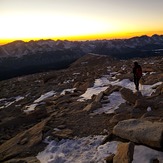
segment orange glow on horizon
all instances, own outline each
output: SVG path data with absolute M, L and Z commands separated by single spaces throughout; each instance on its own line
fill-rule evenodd
M 100 34 L 88 35 L 74 36 L 70 36 L 54 37 L 32 38 L 16 38 L 0 39 L 0 45 L 8 44 L 9 43 L 14 41 L 21 40 L 27 42 L 31 41 L 32 40 L 36 41 L 39 40 L 45 40 L 49 39 L 54 40 L 63 40 L 74 41 L 78 41 L 95 40 L 100 40 L 107 39 L 105 40 L 118 39 L 127 39 L 133 37 L 140 36 L 144 35 L 151 36 L 155 34 L 162 35 L 163 33 L 163 31 L 159 31 L 155 32 L 150 31 L 148 32 L 128 32 L 118 33 L 104 34 Z

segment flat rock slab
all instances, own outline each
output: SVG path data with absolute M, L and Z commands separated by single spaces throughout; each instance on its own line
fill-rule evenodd
M 39 123 L 25 131 L 16 135 L 16 136 L 7 141 L 3 144 L 0 147 L 0 162 L 6 160 L 14 158 L 16 156 L 18 156 L 24 152 L 28 152 L 36 145 L 42 141 L 42 133 L 43 129 L 48 121 L 50 119 L 48 118 L 43 121 Z
M 163 122 L 156 122 L 146 121 L 138 119 L 130 119 L 128 120 L 120 121 L 113 129 L 113 133 L 118 136 L 125 139 L 129 140 L 133 142 L 147 145 L 151 147 L 158 148 L 162 148 L 163 146 Z

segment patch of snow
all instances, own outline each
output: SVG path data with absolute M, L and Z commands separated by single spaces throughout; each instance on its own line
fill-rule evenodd
M 91 99 L 91 98 L 93 95 L 97 95 L 101 92 L 106 90 L 108 87 L 91 87 L 93 88 L 88 88 L 84 94 L 80 96 L 82 98 L 78 99 L 78 101 L 82 101 L 86 100 Z
M 33 102 L 34 103 L 25 107 L 27 109 L 25 110 L 23 111 L 25 112 L 29 112 L 34 110 L 38 105 L 43 104 L 45 103 L 39 103 L 46 99 L 56 94 L 54 91 L 49 91 L 51 92 L 48 92 L 42 95 L 37 99 Z
M 7 100 L 5 99 L 7 98 L 2 98 L 1 100 L 0 98 L 0 102 L 3 101 Z
M 80 75 L 80 73 L 73 73 L 73 75 Z
M 52 129 L 55 131 L 62 131 L 60 129 L 56 128 Z
M 125 70 L 126 69 L 126 65 L 123 65 L 121 68 L 121 70 Z
M 110 82 L 106 77 L 102 77 L 100 78 L 95 80 L 94 87 L 100 87 L 107 86 L 111 83 Z
M 107 71 L 111 71 L 111 66 L 108 66 L 107 69 Z
M 152 94 L 153 93 L 154 93 L 156 89 L 153 88 L 162 84 L 162 82 L 158 82 L 152 85 L 142 85 L 142 90 L 141 91 L 142 95 L 147 96 L 151 96 Z
M 118 79 L 114 76 L 115 77 L 110 77 L 114 80 Z
M 150 62 L 149 64 L 156 64 L 154 62 Z
M 94 155 L 94 156 L 90 162 L 102 163 L 106 163 L 105 158 L 111 155 L 111 154 L 115 154 L 117 151 L 117 147 L 119 143 L 120 142 L 114 141 L 110 142 L 107 142 L 106 144 L 98 146 L 97 149 L 97 150 Z
M 103 57 L 107 55 L 98 54 L 92 53 L 88 53 L 91 55 L 95 56 L 99 56 L 99 57 L 103 56 Z
M 105 158 L 113 153 L 115 153 L 117 149 L 118 142 L 114 141 L 113 142 L 109 142 L 103 145 L 100 145 L 100 144 L 105 137 L 106 136 L 94 136 L 92 137 L 88 137 L 71 139 L 62 139 L 61 141 L 57 142 L 58 141 L 53 141 L 49 142 L 49 143 L 45 150 L 39 153 L 37 156 L 41 163 L 55 163 L 53 162 L 60 163 L 70 163 L 74 162 L 79 163 L 85 163 L 92 162 L 101 163 L 105 163 Z
M 62 91 L 60 95 L 65 95 L 66 93 L 67 92 L 74 93 L 74 90 L 77 88 L 74 88 L 70 89 L 66 89 Z
M 155 51 L 163 51 L 163 49 L 154 49 L 156 50 L 152 50 Z
M 115 110 L 118 109 L 119 105 L 126 102 L 122 97 L 120 93 L 121 92 L 114 92 L 108 96 L 108 99 L 110 102 L 106 104 L 103 104 L 102 108 L 100 108 L 94 111 L 91 115 L 106 113 L 107 114 L 114 113 Z
M 143 71 L 142 75 L 145 76 L 149 73 L 144 73 Z
M 14 101 L 10 102 L 5 103 L 5 108 L 6 108 L 13 104 L 14 103 L 16 102 Z
M 70 80 L 69 80 L 62 82 L 65 84 L 70 83 L 74 81 L 74 79 Z
M 119 80 L 113 81 L 110 82 L 111 85 L 116 85 L 124 87 L 129 89 L 134 90 L 134 83 L 132 82 L 128 79 L 124 79 L 120 81 Z
M 34 101 L 34 103 L 38 103 L 44 100 L 45 99 L 50 97 L 56 94 L 54 91 L 49 91 L 51 92 L 48 92 L 40 96 L 40 98 L 38 98 L 38 99 Z
M 153 149 L 149 148 L 145 146 L 140 145 L 136 145 L 134 149 L 134 154 L 132 163 L 148 163 L 152 160 L 150 159 L 158 159 L 160 163 L 162 163 L 163 161 L 163 152 L 160 152 Z
M 41 83 L 43 81 L 39 80 L 37 80 L 33 82 L 37 83 Z
M 95 80 L 94 86 L 90 88 L 87 88 L 86 92 L 82 95 L 81 95 L 79 100 L 78 98 L 78 101 L 82 101 L 86 100 L 91 99 L 93 95 L 97 95 L 101 92 L 106 90 L 107 89 L 110 82 L 109 81 L 107 78 L 108 77 L 102 77 L 100 78 Z
M 108 142 L 102 145 L 100 145 L 103 140 L 104 140 L 105 136 L 100 135 L 102 136 L 92 136 L 80 138 L 68 139 L 63 139 L 60 141 L 50 140 L 50 141 L 46 139 L 45 142 L 48 143 L 48 144 L 44 151 L 41 152 L 36 156 L 38 160 L 42 163 L 73 163 L 71 162 L 78 163 L 89 163 L 93 162 L 98 163 L 106 163 L 105 158 L 111 155 L 112 154 L 116 154 L 117 152 L 117 147 L 120 142 L 116 141 L 114 141 Z M 133 159 L 132 163 L 148 163 L 153 159 L 158 159 L 160 163 L 161 162 L 163 161 L 163 152 L 155 150 L 145 146 L 141 145 L 135 145 Z
M 25 98 L 21 96 L 16 96 L 18 97 L 15 97 L 16 102 L 21 100 Z
M 4 98 L 0 99 L 0 102 L 3 102 L 3 106 L 0 107 L 0 109 L 6 108 L 15 103 L 16 102 L 20 101 L 21 100 L 25 98 L 21 96 L 16 96 L 18 97 L 13 97 L 8 99 Z
M 128 79 L 124 79 L 120 81 L 119 80 L 115 81 L 111 81 L 110 84 L 113 85 L 118 85 L 129 89 L 133 91 L 133 92 L 135 91 L 135 87 L 134 82 L 132 82 Z M 140 90 L 143 96 L 151 96 L 151 94 L 155 92 L 155 89 L 152 89 L 156 86 L 158 86 L 162 84 L 162 82 L 158 82 L 152 85 L 141 85 L 142 89 L 141 87 L 141 90 Z
M 157 73 L 155 72 L 150 72 L 150 75 Z
M 37 105 L 38 107 L 38 103 L 33 103 L 35 104 L 32 104 L 28 106 L 24 107 L 27 109 L 25 110 L 24 111 L 24 112 L 28 112 L 33 111 L 36 107 Z
M 98 79 L 96 79 L 93 87 L 87 89 L 85 93 L 82 96 L 81 94 L 81 99 L 77 100 L 79 101 L 83 101 L 89 99 L 91 99 L 92 95 L 96 95 L 103 91 L 105 91 L 108 87 L 110 85 L 115 85 L 127 88 L 133 91 L 134 93 L 135 91 L 135 87 L 134 82 L 132 82 L 128 79 L 124 79 L 120 81 L 119 79 L 115 81 L 110 81 L 108 78 L 111 76 L 106 76 L 108 75 L 104 76 Z M 152 93 L 155 92 L 155 89 L 152 88 L 161 84 L 163 83 L 161 82 L 157 82 L 159 83 L 156 83 L 152 85 L 142 85 L 139 87 L 143 89 L 140 90 L 143 96 L 151 96 Z

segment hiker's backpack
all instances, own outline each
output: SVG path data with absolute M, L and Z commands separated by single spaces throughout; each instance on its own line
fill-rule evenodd
M 141 78 L 142 76 L 142 69 L 139 65 L 136 69 L 136 77 Z

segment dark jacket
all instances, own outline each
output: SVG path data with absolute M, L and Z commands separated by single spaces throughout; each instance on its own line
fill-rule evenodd
M 141 78 L 142 76 L 142 69 L 140 65 L 139 64 L 135 64 L 133 70 L 134 78 Z

